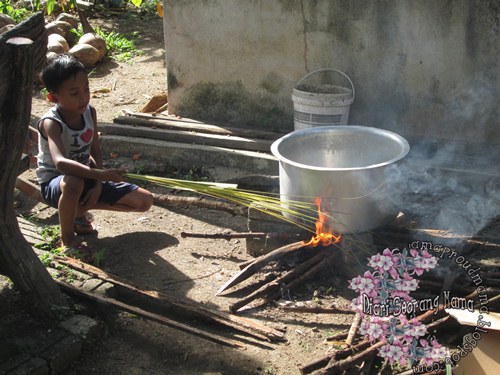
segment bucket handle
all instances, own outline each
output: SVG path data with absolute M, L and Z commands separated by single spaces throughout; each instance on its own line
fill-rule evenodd
M 352 95 L 353 93 L 352 99 L 354 100 L 355 95 L 355 91 L 353 83 L 349 77 L 346 74 L 339 70 L 331 68 L 322 68 L 324 69 L 319 69 L 314 71 L 307 74 L 298 81 L 296 85 L 297 86 L 305 79 L 313 74 L 324 71 L 334 71 L 340 74 L 346 78 L 349 82 L 352 88 Z

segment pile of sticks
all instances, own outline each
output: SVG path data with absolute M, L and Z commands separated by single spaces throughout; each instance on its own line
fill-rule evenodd
M 310 374 L 319 375 L 331 375 L 347 373 L 356 373 L 360 374 L 369 373 L 379 348 L 386 344 L 384 341 L 372 342 L 357 336 L 357 330 L 361 320 L 360 314 L 355 314 L 349 333 L 344 332 L 328 338 L 329 341 L 346 340 L 342 349 L 334 350 L 329 352 L 324 356 L 304 365 L 300 366 L 299 370 L 302 375 Z M 435 309 L 429 310 L 420 314 L 415 318 L 419 321 L 426 324 L 428 332 L 444 327 L 446 323 L 453 331 L 457 331 L 458 323 L 452 319 L 444 310 L 450 306 L 441 304 Z M 472 299 L 478 296 L 477 289 L 463 298 L 468 299 Z M 398 375 L 407 375 L 414 374 L 413 369 L 399 373 Z
M 240 264 L 240 271 L 229 280 L 218 290 L 217 295 L 219 295 L 228 289 L 241 283 L 268 266 L 274 267 L 276 270 L 285 256 L 287 257 L 294 255 L 298 258 L 305 258 L 299 262 L 292 268 L 283 273 L 278 276 L 274 273 L 270 273 L 270 280 L 249 294 L 241 298 L 230 306 L 230 311 L 234 313 L 254 301 L 260 299 L 267 303 L 276 300 L 289 291 L 302 285 L 304 281 L 316 274 L 327 264 L 329 259 L 335 255 L 334 244 L 325 247 L 321 246 L 315 247 L 308 245 L 303 241 L 298 241 L 279 248 L 245 263 Z

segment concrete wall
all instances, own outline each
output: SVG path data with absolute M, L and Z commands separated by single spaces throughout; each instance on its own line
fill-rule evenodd
M 261 0 L 165 0 L 166 14 L 164 18 L 170 112 L 213 122 L 246 123 L 259 127 L 293 129 L 293 107 L 291 92 L 296 83 L 307 73 L 321 68 L 332 67 L 343 71 L 353 80 L 356 92 L 348 123 L 379 127 L 395 131 L 406 137 L 421 136 L 450 139 L 473 139 L 500 143 L 498 62 L 499 50 L 500 4 L 498 0 Z

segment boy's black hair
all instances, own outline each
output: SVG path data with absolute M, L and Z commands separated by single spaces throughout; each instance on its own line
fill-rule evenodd
M 65 54 L 61 54 L 49 60 L 47 64 L 43 69 L 41 73 L 41 80 L 49 92 L 57 92 L 61 84 L 65 81 L 76 76 L 80 72 L 86 73 L 86 69 L 83 63 L 75 57 L 66 53 Z

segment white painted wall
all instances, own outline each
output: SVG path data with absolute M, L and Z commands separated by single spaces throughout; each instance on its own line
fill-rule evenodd
M 164 0 L 166 10 L 164 19 L 167 66 L 169 77 L 169 104 L 171 113 L 175 113 L 193 85 L 210 83 L 217 86 L 225 82 L 241 82 L 243 97 L 260 98 L 266 105 L 280 110 L 284 126 L 293 131 L 293 107 L 291 92 L 297 81 L 307 73 L 320 68 L 331 67 L 342 70 L 350 76 L 356 88 L 356 98 L 351 108 L 350 123 L 379 127 L 395 131 L 406 137 L 423 136 L 434 138 L 472 139 L 500 142 L 498 66 L 500 1 L 462 0 L 288 0 Z M 271 126 L 263 121 L 251 124 L 262 128 Z M 173 76 L 178 86 L 172 87 Z

